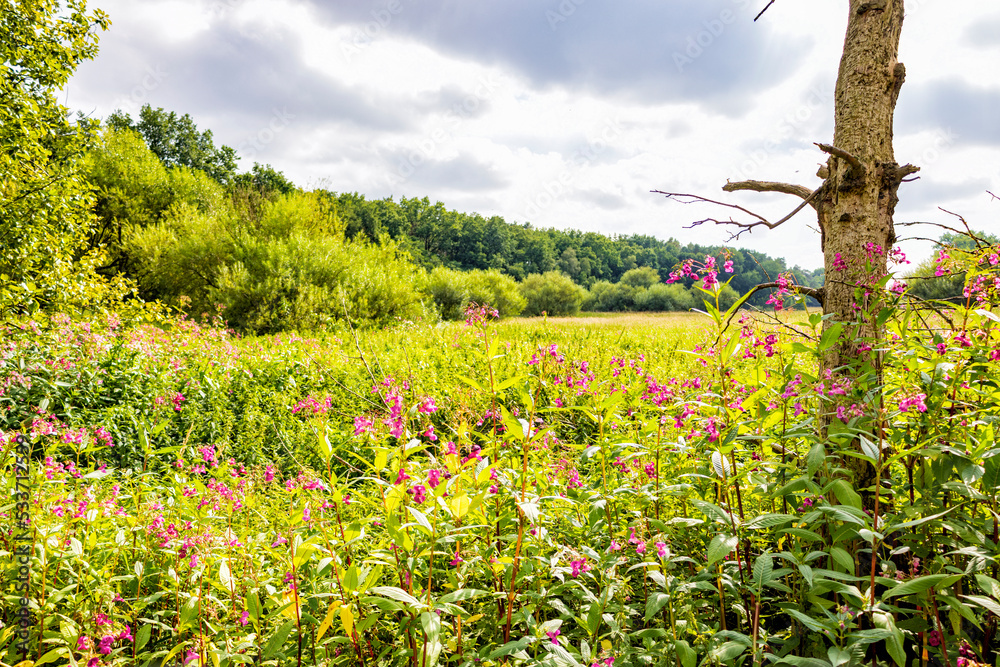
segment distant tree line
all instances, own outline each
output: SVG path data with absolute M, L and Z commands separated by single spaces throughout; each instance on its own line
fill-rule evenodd
M 645 235 L 615 236 L 571 230 L 544 229 L 451 210 L 426 198 L 367 199 L 362 194 L 300 189 L 269 165 L 255 164 L 247 173 L 238 171 L 233 149 L 215 145 L 211 131 L 199 131 L 191 117 L 146 106 L 136 119 L 118 111 L 108 118 L 98 140 L 82 160 L 83 172 L 94 193 L 96 220 L 89 243 L 105 261 L 96 270 L 107 276 L 134 281 L 142 298 L 158 300 L 196 314 L 219 315 L 241 330 L 259 332 L 320 327 L 347 318 L 372 326 L 415 317 L 458 318 L 467 304 L 489 302 L 504 314 L 571 314 L 580 310 L 621 311 L 687 310 L 700 304 L 701 297 L 688 282 L 664 284 L 671 271 L 686 259 L 704 260 L 707 255 L 732 261 L 732 281 L 720 296 L 726 306 L 757 285 L 789 271 L 783 260 L 759 253 L 659 239 Z M 821 287 L 823 271 L 791 270 L 800 284 Z M 768 294 L 758 292 L 749 303 L 763 306 Z

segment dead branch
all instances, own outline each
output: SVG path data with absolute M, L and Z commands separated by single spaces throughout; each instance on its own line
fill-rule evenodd
M 727 192 L 742 191 L 769 192 L 777 192 L 797 196 L 803 199 L 808 199 L 813 195 L 813 191 L 804 186 L 792 184 L 766 181 L 747 180 L 736 182 L 728 182 L 722 189 Z
M 984 238 L 978 236 L 974 233 L 964 217 L 956 213 L 947 210 L 942 207 L 937 207 L 942 211 L 959 219 L 965 228 L 966 232 L 958 232 L 967 236 L 975 241 L 978 247 L 981 248 L 993 245 Z
M 842 149 L 837 148 L 829 144 L 815 143 L 822 151 L 848 162 L 859 177 L 863 177 L 866 173 L 866 169 L 859 159 L 850 153 Z
M 988 189 L 986 192 L 995 200 L 1000 200 L 1000 197 L 999 197 L 990 191 Z
M 895 173 L 895 180 L 898 182 L 907 182 L 917 179 L 910 179 L 908 181 L 906 177 L 920 171 L 920 167 L 911 164 L 907 164 L 896 168 Z
M 731 241 L 736 239 L 745 232 L 752 232 L 753 227 L 764 226 L 770 229 L 774 229 L 790 219 L 812 202 L 821 191 L 822 186 L 807 196 L 803 202 L 790 213 L 778 221 L 771 222 L 762 216 L 739 205 L 711 199 L 697 195 L 682 193 L 674 193 L 655 190 L 650 192 L 664 195 L 668 198 L 685 204 L 698 203 L 708 203 L 740 211 L 756 218 L 755 222 L 740 222 L 733 219 L 723 220 L 708 218 L 693 222 L 685 228 L 697 227 L 707 222 L 719 225 L 730 225 L 738 227 L 739 231 L 732 234 L 728 240 Z
M 775 0 L 770 0 L 768 3 L 754 19 L 754 23 L 755 22 L 774 4 Z

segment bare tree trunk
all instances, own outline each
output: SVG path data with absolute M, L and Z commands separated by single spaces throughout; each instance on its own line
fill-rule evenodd
M 692 227 L 709 222 L 738 228 L 731 240 L 758 227 L 776 228 L 810 205 L 816 210 L 821 231 L 826 274 L 823 290 L 798 290 L 820 300 L 828 316 L 823 326 L 827 329 L 841 322 L 844 326 L 840 339 L 823 357 L 823 372 L 839 383 L 848 383 L 858 378 L 864 362 L 870 361 L 867 372 L 881 385 L 881 362 L 877 352 L 882 331 L 876 321 L 883 298 L 888 256 L 896 239 L 892 220 L 901 181 L 919 169 L 911 165 L 898 166 L 893 153 L 893 115 L 906 70 L 896 59 L 904 14 L 904 0 L 849 0 L 849 19 L 836 89 L 834 144 L 816 144 L 831 157 L 817 175 L 825 180 L 815 191 L 797 184 L 751 180 L 726 183 L 724 191 L 779 192 L 801 198 L 802 203 L 782 219 L 772 222 L 744 207 L 692 194 L 654 191 L 681 202 L 708 202 L 754 217 L 753 222 L 710 218 L 692 223 Z M 847 456 L 843 463 L 853 474 L 854 482 L 868 508 L 872 505 L 875 467 L 860 459 Z M 834 434 L 841 422 L 836 415 L 838 404 L 834 396 L 823 408 L 818 421 L 824 435 Z
M 830 157 L 819 175 L 826 178 L 816 205 L 821 230 L 825 264 L 824 313 L 833 315 L 825 324 L 827 328 L 840 321 L 846 324 L 840 340 L 825 356 L 823 368 L 850 380 L 852 372 L 838 370 L 849 364 L 872 356 L 863 347 L 864 343 L 876 349 L 881 333 L 874 323 L 884 291 L 877 285 L 887 274 L 887 256 L 896 240 L 893 218 L 899 184 L 905 176 L 917 170 L 910 166 L 900 167 L 895 161 L 893 149 L 893 117 L 898 95 L 905 76 L 905 67 L 896 60 L 904 13 L 904 0 L 850 0 L 848 25 L 836 88 L 834 140 L 832 146 L 819 145 Z M 855 488 L 862 490 L 875 484 L 875 468 L 863 460 L 850 457 L 845 462 L 854 473 Z M 821 417 L 823 432 L 836 422 L 831 409 Z M 881 360 L 872 358 L 877 378 L 881 377 Z

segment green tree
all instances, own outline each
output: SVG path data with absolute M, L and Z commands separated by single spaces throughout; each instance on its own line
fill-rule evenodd
M 0 72 L 0 308 L 5 319 L 13 314 L 43 306 L 51 308 L 90 301 L 103 291 L 103 283 L 91 269 L 98 257 L 83 257 L 93 220 L 90 210 L 92 199 L 77 167 L 77 159 L 87 148 L 97 124 L 86 119 L 68 120 L 68 110 L 57 102 L 56 92 L 64 86 L 80 62 L 97 54 L 97 28 L 104 30 L 110 25 L 107 16 L 98 10 L 88 14 L 84 0 L 7 0 L 0 11 L 0 51 L 4 59 Z
M 168 112 L 161 108 L 154 109 L 147 103 L 141 109 L 138 122 L 134 122 L 127 112 L 116 111 L 106 121 L 107 125 L 119 130 L 132 129 L 140 133 L 151 150 L 169 167 L 184 166 L 203 171 L 223 185 L 229 184 L 236 175 L 236 153 L 234 149 L 225 145 L 215 148 L 211 130 L 199 131 L 190 115 L 179 116 L 174 112 Z
M 660 278 L 659 274 L 654 268 L 647 266 L 637 268 L 628 270 L 623 275 L 620 281 L 621 282 L 636 288 L 641 287 L 647 289 L 660 282 Z
M 543 274 L 531 274 L 520 285 L 521 292 L 527 301 L 523 313 L 530 316 L 541 315 L 543 312 L 553 316 L 570 315 L 578 313 L 586 295 L 586 290 L 577 285 L 567 276 L 557 271 L 550 271 Z

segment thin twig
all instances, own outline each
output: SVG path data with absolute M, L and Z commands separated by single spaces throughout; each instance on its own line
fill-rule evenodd
M 755 22 L 774 4 L 775 0 L 770 0 L 768 3 L 754 19 L 754 23 Z

